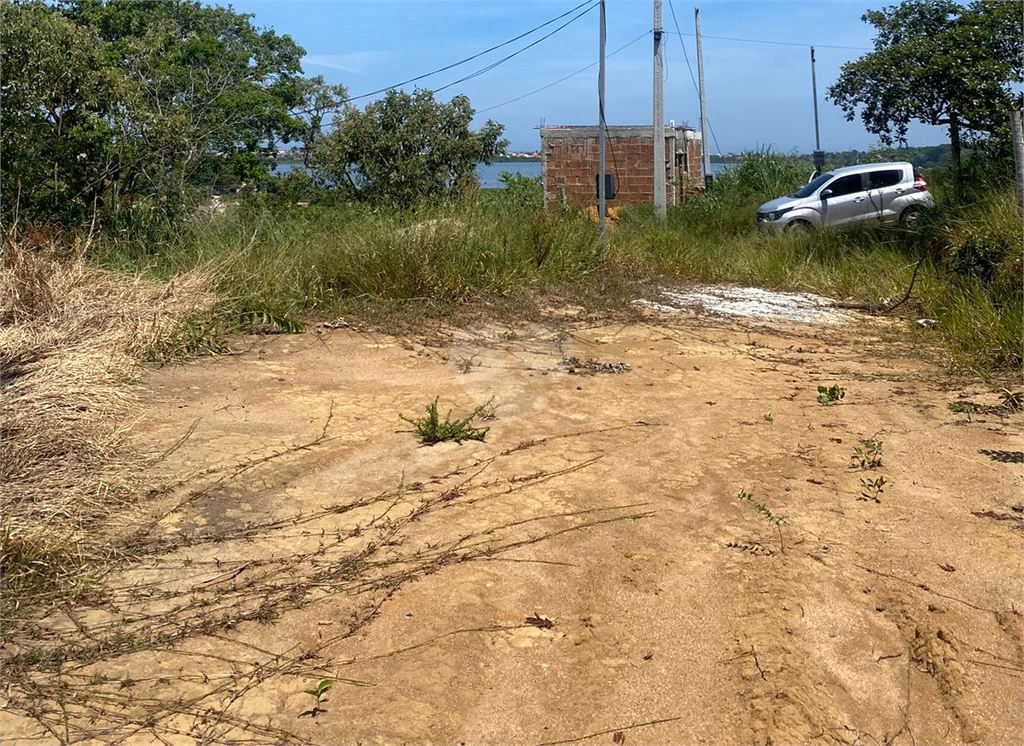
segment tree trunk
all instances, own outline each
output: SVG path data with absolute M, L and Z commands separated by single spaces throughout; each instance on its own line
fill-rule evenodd
M 949 127 L 951 143 L 951 167 L 954 192 L 957 197 L 962 195 L 961 147 L 960 134 L 960 126 L 958 116 L 954 111 L 950 117 L 950 123 Z

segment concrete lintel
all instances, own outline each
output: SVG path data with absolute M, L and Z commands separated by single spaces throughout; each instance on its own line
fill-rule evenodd
M 599 130 L 598 126 L 546 126 L 540 128 L 541 139 L 546 140 L 588 138 L 598 138 Z M 653 137 L 653 127 L 640 125 L 616 125 L 606 127 L 608 138 Z M 693 131 L 688 128 L 677 126 L 673 128 L 666 125 L 666 137 L 676 136 Z

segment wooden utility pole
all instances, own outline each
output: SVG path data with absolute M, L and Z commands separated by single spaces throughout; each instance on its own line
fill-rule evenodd
M 597 185 L 598 197 L 598 223 L 600 242 L 600 257 L 604 257 L 606 249 L 606 230 L 605 221 L 606 203 L 605 146 L 606 132 L 605 109 L 605 59 L 606 37 L 606 13 L 605 0 L 600 0 L 599 66 L 599 114 L 598 139 L 599 161 Z
M 1022 133 L 1021 111 L 1014 109 L 1010 114 L 1011 128 L 1015 166 L 1017 193 L 1018 207 L 1024 217 L 1024 133 Z
M 654 187 L 653 195 L 656 216 L 661 219 L 666 219 L 666 179 L 663 79 L 662 18 L 662 0 L 654 0 L 654 28 L 653 32 L 654 46 L 653 85 L 653 149 Z
M 709 131 L 705 93 L 705 88 L 699 8 L 695 8 L 695 25 L 699 88 L 699 103 L 701 123 L 702 145 L 702 166 L 705 189 L 709 189 L 711 183 L 709 141 L 708 137 Z

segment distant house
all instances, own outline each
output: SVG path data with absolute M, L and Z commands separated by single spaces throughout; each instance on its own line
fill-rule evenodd
M 584 207 L 597 204 L 596 188 L 599 158 L 598 143 L 598 126 L 546 126 L 540 128 L 541 139 L 542 175 L 546 206 L 562 204 Z M 606 131 L 606 173 L 614 176 L 616 195 L 607 201 L 610 206 L 653 202 L 654 184 L 654 151 L 653 126 L 607 126 Z M 702 190 L 702 135 L 689 127 L 665 126 L 665 139 L 663 163 L 666 170 L 666 200 L 669 205 L 681 203 L 689 195 Z

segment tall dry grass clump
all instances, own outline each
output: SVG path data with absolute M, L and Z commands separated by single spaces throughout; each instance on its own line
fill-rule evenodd
M 5 611 L 25 597 L 67 591 L 68 581 L 77 578 L 83 562 L 102 553 L 100 537 L 91 536 L 88 530 L 114 506 L 131 499 L 135 469 L 125 443 L 135 395 L 130 384 L 140 359 L 169 336 L 190 316 L 207 310 L 213 303 L 211 275 L 196 270 L 161 284 L 96 268 L 85 262 L 86 240 L 57 232 L 5 233 L 2 244 L 0 284 L 0 352 L 3 404 L 0 414 L 0 516 L 0 560 Z

